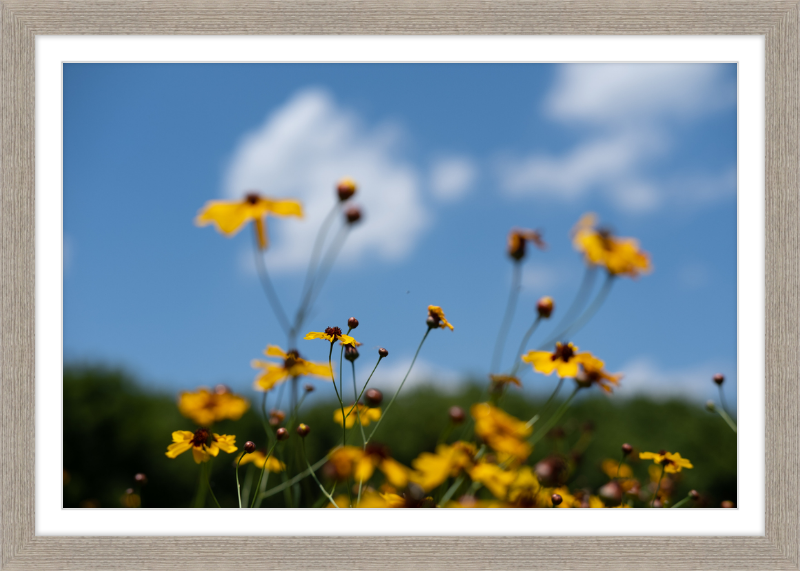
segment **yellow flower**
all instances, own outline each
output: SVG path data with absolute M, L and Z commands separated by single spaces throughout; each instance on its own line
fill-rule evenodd
M 693 466 L 689 460 L 681 457 L 679 453 L 671 453 L 663 450 L 657 453 L 647 452 L 640 453 L 640 459 L 652 459 L 654 464 L 663 465 L 663 471 L 667 473 L 676 473 L 681 472 L 683 468 L 691 469 Z
M 390 484 L 398 488 L 403 488 L 408 484 L 410 471 L 409 469 L 390 457 L 387 448 L 379 444 L 371 443 L 366 446 L 366 450 L 357 447 L 347 446 L 337 448 L 330 454 L 329 461 L 334 469 L 337 479 L 344 480 L 352 476 L 355 481 L 366 482 L 371 478 L 376 468 L 382 472 Z
M 235 436 L 212 433 L 206 428 L 200 428 L 194 432 L 188 431 L 176 431 L 172 433 L 173 443 L 168 446 L 166 456 L 173 459 L 191 448 L 195 463 L 207 462 L 212 457 L 216 457 L 221 449 L 228 454 L 236 451 Z
M 509 487 L 508 494 L 508 500 L 516 507 L 520 507 L 529 508 L 536 507 L 538 503 L 537 499 L 541 487 L 538 478 L 532 468 L 528 466 L 523 466 L 516 472 L 516 478 Z
M 587 352 L 581 353 L 577 353 L 578 348 L 571 343 L 563 344 L 557 341 L 555 351 L 552 353 L 545 351 L 531 351 L 521 357 L 523 361 L 531 364 L 535 370 L 549 376 L 554 370 L 560 378 L 575 378 L 578 374 L 578 365 L 585 365 L 596 366 L 595 362 L 597 359 Z M 599 361 L 601 370 L 603 365 L 602 361 Z
M 562 503 L 556 507 L 561 508 L 575 508 L 580 507 L 580 501 L 575 496 L 571 494 L 568 488 L 566 486 L 554 489 L 548 489 L 542 488 L 541 492 L 544 492 L 544 496 L 543 501 L 544 507 L 550 508 L 553 507 L 551 496 L 554 494 L 559 494 L 562 498 Z
M 265 219 L 268 214 L 276 216 L 295 216 L 299 218 L 303 218 L 303 210 L 300 201 L 289 199 L 273 199 L 250 192 L 241 201 L 208 201 L 195 220 L 195 225 L 204 226 L 214 223 L 220 232 L 227 236 L 234 236 L 243 225 L 250 221 L 254 222 L 260 248 L 263 250 L 267 248 L 268 242 Z
M 619 460 L 609 459 L 602 460 L 601 467 L 602 471 L 611 479 L 617 478 L 617 472 L 620 479 L 627 479 L 633 477 L 632 469 L 626 464 L 620 464 Z
M 449 445 L 441 444 L 437 446 L 435 453 L 423 452 L 411 463 L 415 470 L 411 475 L 411 480 L 426 491 L 436 488 L 448 478 L 457 476 L 460 471 L 471 466 L 476 452 L 475 446 L 470 443 L 459 441 Z
M 262 450 L 257 450 L 252 453 L 246 455 L 244 452 L 237 457 L 237 461 L 241 458 L 240 465 L 244 465 L 248 463 L 253 463 L 259 469 L 263 469 L 266 462 L 266 470 L 273 473 L 278 473 L 283 471 L 287 468 L 284 463 L 280 461 L 272 455 L 267 459 L 265 452 Z
M 649 255 L 639 249 L 638 242 L 632 238 L 616 238 L 606 229 L 596 229 L 596 216 L 590 213 L 583 216 L 573 230 L 573 246 L 584 255 L 588 264 L 604 266 L 611 275 L 627 275 L 631 277 L 636 277 L 641 273 L 647 273 L 652 270 Z
M 407 507 L 406 499 L 394 493 L 380 494 L 372 490 L 366 490 L 362 495 L 360 502 L 353 507 L 360 508 L 398 508 Z M 334 499 L 338 507 L 347 509 L 350 505 L 350 499 L 347 495 L 343 494 L 338 496 Z M 333 506 L 329 503 L 327 507 L 332 508 Z
M 371 422 L 379 420 L 381 416 L 381 408 L 371 408 L 359 403 L 356 409 L 356 405 L 352 405 L 345 413 L 346 418 L 345 422 L 347 430 L 352 428 L 359 417 L 362 426 L 368 426 Z M 342 412 L 341 408 L 334 411 L 333 419 L 337 424 L 342 425 Z
M 511 258 L 518 261 L 524 258 L 526 251 L 526 242 L 531 241 L 541 250 L 546 249 L 546 245 L 541 236 L 539 231 L 515 228 L 510 231 L 508 238 L 508 253 Z
M 448 322 L 445 317 L 443 310 L 439 306 L 429 305 L 428 308 L 429 319 L 433 325 L 430 328 L 434 328 L 438 327 L 443 329 L 446 327 L 452 331 L 454 329 L 453 325 Z
M 341 345 L 349 345 L 354 346 L 361 345 L 352 337 L 342 333 L 342 330 L 338 327 L 327 327 L 324 332 L 310 332 L 303 338 L 306 340 L 323 339 L 333 343 L 338 340 L 340 341 Z
M 456 501 L 450 501 L 443 507 L 450 508 L 501 508 L 514 507 L 507 504 L 507 503 L 495 500 L 479 500 L 471 496 L 465 496 Z
M 532 428 L 522 421 L 487 403 L 477 403 L 471 407 L 471 413 L 475 421 L 475 433 L 492 448 L 500 453 L 506 453 L 518 460 L 524 460 L 529 456 L 532 450 L 530 445 L 525 439 L 532 433 Z
M 479 482 L 485 486 L 495 497 L 501 500 L 506 498 L 509 486 L 517 479 L 517 474 L 512 471 L 507 471 L 495 464 L 486 462 L 482 462 L 470 468 L 469 472 L 470 478 L 475 482 Z
M 582 386 L 588 387 L 592 384 L 596 384 L 603 390 L 609 393 L 613 392 L 612 386 L 619 386 L 619 381 L 624 376 L 621 374 L 610 374 L 603 369 L 604 365 L 603 361 L 594 358 L 583 363 L 576 379 Z
M 330 373 L 327 365 L 315 363 L 302 359 L 296 350 L 291 350 L 287 353 L 278 347 L 270 344 L 264 352 L 266 356 L 282 358 L 284 363 L 280 364 L 259 360 L 252 360 L 251 367 L 263 369 L 257 376 L 254 383 L 254 389 L 260 391 L 268 391 L 278 384 L 290 377 L 303 376 L 313 376 L 328 378 Z
M 225 385 L 218 385 L 213 392 L 203 386 L 193 392 L 181 392 L 179 396 L 178 407 L 181 414 L 186 417 L 191 419 L 199 425 L 206 426 L 225 419 L 238 420 L 249 409 L 249 403 L 246 399 L 234 394 Z

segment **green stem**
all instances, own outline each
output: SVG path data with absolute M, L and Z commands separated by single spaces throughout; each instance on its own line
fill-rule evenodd
M 558 421 L 568 408 L 572 400 L 581 388 L 577 386 L 566 400 L 557 410 L 554 414 L 541 429 L 535 432 L 530 439 L 530 443 L 532 446 L 544 437 L 547 433 Z
M 521 357 L 532 335 L 538 327 L 541 321 L 541 316 L 537 316 L 533 323 L 524 336 L 516 353 L 514 365 L 510 374 L 511 376 L 515 375 L 522 363 Z
M 257 232 L 254 232 L 255 239 L 254 248 L 257 269 L 262 287 L 270 304 L 274 314 L 285 334 L 289 335 L 291 327 L 269 276 L 258 242 Z
M 460 474 L 456 479 L 449 489 L 445 493 L 442 497 L 440 501 L 440 505 L 446 504 L 452 497 L 463 482 L 465 478 L 464 474 Z
M 379 358 L 377 362 L 360 393 L 357 398 L 355 402 L 359 402 L 365 391 L 374 373 L 377 368 L 383 357 L 379 356 Z M 353 409 L 352 409 L 347 413 L 347 417 L 345 419 L 352 413 Z
M 620 471 L 626 455 L 623 451 L 622 459 L 621 457 L 616 474 L 614 478 L 614 480 L 618 480 Z
M 266 455 L 264 464 L 262 467 L 256 487 L 257 489 L 260 487 L 261 481 L 265 472 L 267 467 L 268 461 L 274 449 L 277 444 L 277 440 L 272 446 Z M 254 507 L 258 494 L 254 495 L 250 508 Z
M 497 336 L 492 359 L 491 368 L 491 373 L 497 373 L 508 332 L 513 316 L 514 311 L 519 294 L 521 278 L 521 261 L 515 261 L 513 265 L 512 281 L 506 308 L 500 329 Z
M 239 466 L 241 461 L 247 453 L 245 450 L 244 452 L 239 458 L 236 465 L 236 476 L 237 492 L 239 508 L 242 509 L 242 499 L 241 488 L 239 480 Z
M 422 347 L 426 339 L 432 328 L 433 327 L 428 327 L 417 349 L 407 372 L 403 380 L 395 393 L 372 431 L 365 444 L 369 442 L 372 438 L 388 412 L 390 408 L 395 401 L 406 381 L 416 361 Z
M 592 303 L 580 317 L 557 337 L 562 338 L 567 338 L 573 336 L 589 322 L 602 305 L 607 297 L 613 285 L 615 276 L 609 273 L 601 289 Z M 548 346 L 559 339 L 555 338 Z
M 211 472 L 210 467 L 210 463 L 205 475 L 207 476 L 206 481 L 209 492 L 217 508 L 221 508 L 221 507 L 211 487 L 210 480 L 210 474 Z
M 344 420 L 345 416 L 343 402 L 336 385 L 333 368 L 332 367 L 332 362 L 331 360 L 334 343 L 332 340 L 329 353 L 329 366 L 331 373 L 331 377 L 334 388 L 341 407 L 342 417 Z M 345 446 L 346 438 L 346 429 L 345 424 L 343 419 L 342 427 L 343 435 L 343 446 Z
M 308 468 L 296 476 L 283 482 L 267 491 L 263 492 L 258 495 L 259 500 L 262 500 L 272 496 L 297 483 L 306 477 L 310 474 L 310 470 Z M 316 470 L 323 466 L 330 456 L 326 455 L 310 467 L 314 470 Z
M 591 265 L 587 265 L 579 290 L 569 308 L 559 322 L 557 326 L 552 329 L 557 332 L 566 331 L 569 327 L 568 323 L 583 306 L 587 297 L 591 291 L 597 271 L 597 266 Z M 561 338 L 561 333 L 549 336 L 543 346 L 548 347 Z
M 563 386 L 564 378 L 560 378 L 554 390 L 549 397 L 545 403 L 542 407 L 541 411 L 533 417 L 528 421 L 527 426 L 531 426 L 548 410 L 551 403 L 560 391 L 561 387 Z
M 321 484 L 316 475 L 314 470 L 310 464 L 307 458 L 304 441 L 301 437 L 301 442 L 302 446 L 303 454 L 308 470 L 322 492 L 334 506 L 334 507 L 339 508 L 338 504 L 336 503 L 334 499 Z
M 723 409 L 718 409 L 717 412 L 725 421 L 735 434 L 737 432 L 737 425 Z
M 354 405 L 357 414 L 357 418 L 356 420 L 359 425 L 362 437 L 362 441 L 365 449 L 366 447 L 366 437 L 363 425 L 361 421 L 360 415 L 359 404 L 357 396 L 357 388 L 356 375 L 354 361 L 351 361 L 353 382 L 354 394 L 357 400 Z M 359 500 L 360 498 L 360 485 L 359 487 Z M 348 416 L 352 411 L 352 409 L 348 414 Z
M 202 508 L 205 506 L 206 490 L 207 488 L 205 484 L 207 478 L 206 474 L 207 468 L 207 463 L 202 463 L 200 469 L 198 484 L 198 488 L 196 496 L 195 495 L 194 506 L 196 508 Z
M 676 508 L 680 507 L 686 503 L 690 500 L 690 496 L 687 495 L 687 496 L 675 504 L 670 507 L 672 508 Z
M 657 499 L 658 493 L 660 490 L 660 485 L 664 475 L 665 469 L 665 467 L 662 463 L 662 469 L 659 480 L 657 486 L 657 488 L 651 501 L 651 507 L 655 506 L 654 505 L 655 500 Z

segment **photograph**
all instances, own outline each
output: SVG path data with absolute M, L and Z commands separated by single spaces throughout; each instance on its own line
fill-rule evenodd
M 737 63 L 63 63 L 63 508 L 503 508 L 737 508 L 737 212 Z

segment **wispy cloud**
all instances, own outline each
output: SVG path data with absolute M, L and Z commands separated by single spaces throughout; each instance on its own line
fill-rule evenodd
M 299 93 L 270 115 L 262 126 L 244 137 L 233 154 L 225 181 L 226 195 L 237 198 L 249 191 L 255 190 L 271 196 L 301 198 L 307 217 L 301 222 L 294 220 L 270 220 L 271 248 L 268 254 L 270 268 L 277 271 L 292 271 L 301 269 L 308 258 L 317 229 L 334 202 L 334 186 L 341 177 L 349 176 L 357 181 L 359 190 L 353 201 L 363 207 L 365 224 L 357 225 L 349 238 L 341 258 L 343 264 L 352 264 L 372 258 L 390 262 L 400 260 L 408 256 L 431 221 L 431 216 L 421 200 L 420 175 L 417 169 L 403 158 L 399 148 L 401 129 L 393 125 L 368 126 L 355 112 L 340 107 L 328 92 L 320 89 L 309 89 Z
M 444 392 L 452 392 L 457 390 L 461 382 L 468 377 L 452 370 L 444 368 L 418 358 L 403 388 L 403 392 L 421 386 L 430 386 Z M 379 366 L 369 384 L 383 391 L 389 398 L 400 385 L 407 371 L 412 360 L 410 356 L 394 358 L 391 362 L 384 362 Z M 366 379 L 372 368 L 365 366 L 359 373 L 359 378 Z
M 503 156 L 495 162 L 501 188 L 510 195 L 536 195 L 573 203 L 597 192 L 621 210 L 631 212 L 653 212 L 666 203 L 704 204 L 735 195 L 735 165 L 720 172 L 703 172 L 677 178 L 656 178 L 648 172 L 671 154 L 676 125 L 736 105 L 736 85 L 726 78 L 723 66 L 712 64 L 571 64 L 561 66 L 553 89 L 545 100 L 544 113 L 552 119 L 566 126 L 585 129 L 586 135 L 574 146 L 561 154 L 535 153 L 525 156 Z
M 432 166 L 430 176 L 430 187 L 435 197 L 445 202 L 453 202 L 462 198 L 473 188 L 479 170 L 472 161 L 463 157 L 449 156 L 437 160 Z
M 682 368 L 664 369 L 653 360 L 645 356 L 628 362 L 620 370 L 625 374 L 620 386 L 614 393 L 622 398 L 643 395 L 658 400 L 665 400 L 675 398 L 697 402 L 704 402 L 709 399 L 718 400 L 718 389 L 711 379 L 715 373 L 722 372 L 726 377 L 726 396 L 734 405 L 736 394 L 736 364 L 722 361 L 711 361 Z

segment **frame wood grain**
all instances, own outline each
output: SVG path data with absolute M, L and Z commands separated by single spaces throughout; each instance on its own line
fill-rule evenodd
M 497 568 L 614 569 L 626 568 L 691 569 L 798 569 L 798 484 L 798 372 L 800 368 L 800 247 L 798 184 L 800 145 L 798 82 L 798 2 L 792 1 L 725 0 L 709 1 L 670 0 L 638 2 L 567 0 L 436 0 L 401 2 L 374 0 L 215 1 L 201 0 L 7 0 L 0 2 L 0 134 L 0 397 L 1 404 L 0 565 L 4 569 L 50 570 L 151 569 L 324 569 L 455 568 L 464 570 Z M 451 538 L 435 537 L 339 538 L 167 538 L 36 537 L 34 531 L 34 220 L 34 39 L 37 34 L 705 34 L 753 34 L 766 36 L 766 537 L 557 537 Z

